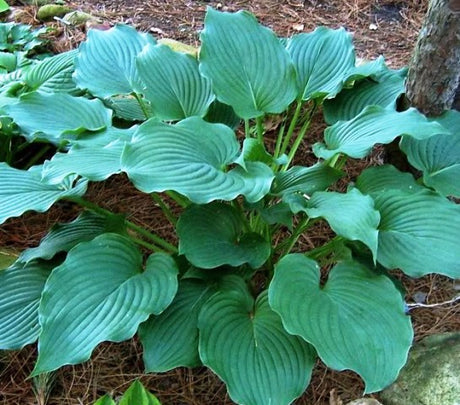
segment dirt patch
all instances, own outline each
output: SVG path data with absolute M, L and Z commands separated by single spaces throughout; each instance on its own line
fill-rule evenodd
M 402 67 L 408 63 L 427 6 L 428 0 L 410 0 L 402 2 L 390 2 L 366 0 L 291 0 L 225 1 L 94 0 L 68 2 L 71 6 L 99 17 L 102 24 L 126 23 L 158 37 L 169 37 L 197 46 L 207 6 L 226 11 L 249 10 L 281 36 L 310 31 L 320 24 L 335 28 L 343 26 L 353 33 L 358 57 L 372 59 L 383 54 L 391 68 Z M 54 374 L 50 381 L 38 383 L 27 379 L 36 358 L 36 350 L 32 346 L 15 353 L 3 353 L 0 358 L 0 404 L 33 404 L 49 392 L 49 404 L 91 404 L 99 396 L 107 392 L 118 395 L 137 377 L 166 404 L 181 405 L 231 404 L 224 385 L 216 376 L 206 369 L 178 369 L 162 374 L 143 374 L 142 351 L 137 338 L 118 344 L 108 343 L 98 346 L 90 361 L 81 365 L 65 367 Z M 91 186 L 88 199 L 116 212 L 123 212 L 141 224 L 174 242 L 175 236 L 171 227 L 163 221 L 159 211 L 152 203 L 150 197 L 136 191 L 124 177 L 119 176 Z M 59 203 L 47 214 L 28 214 L 20 218 L 12 219 L 0 227 L 0 244 L 23 249 L 36 244 L 53 223 L 71 220 L 78 215 L 79 209 L 73 205 Z M 346 402 L 361 396 L 364 389 L 361 379 L 352 372 L 335 372 L 318 363 L 309 388 L 295 405 L 319 405 Z M 460 329 L 459 306 L 446 305 L 434 308 L 422 308 L 411 310 L 417 340 L 429 334 Z M 405 280 L 408 301 L 415 300 L 423 294 L 427 303 L 446 301 L 455 294 L 453 281 L 440 276 L 429 276 L 416 280 Z M 85 38 L 85 28 L 64 26 L 58 22 L 53 22 L 55 49 L 62 50 L 74 47 Z M 310 249 L 323 241 L 328 229 L 318 225 L 299 241 L 299 247 Z M 372 163 L 381 163 L 381 156 L 378 150 L 369 159 L 355 162 L 348 175 L 352 179 L 363 167 Z M 36 23 L 36 7 L 24 6 L 17 0 L 16 5 L 22 12 L 23 22 Z M 306 144 L 299 163 L 307 163 L 311 157 L 310 147 Z M 309 140 L 319 137 L 323 125 L 318 121 Z

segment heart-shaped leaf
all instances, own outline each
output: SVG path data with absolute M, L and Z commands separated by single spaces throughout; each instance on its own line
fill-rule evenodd
M 442 134 L 434 136 L 424 140 L 418 140 L 408 137 L 404 137 L 400 143 L 400 147 L 406 154 L 410 163 L 415 167 L 423 172 L 423 180 L 426 185 L 433 188 L 445 196 L 451 195 L 460 198 L 460 112 L 451 110 L 435 120 L 446 128 L 452 132 L 449 134 Z
M 313 150 L 316 156 L 326 159 L 329 159 L 338 153 L 342 153 L 354 158 L 362 158 L 369 154 L 372 147 L 378 143 L 384 144 L 389 143 L 394 140 L 397 136 L 406 135 L 419 139 L 424 139 L 437 134 L 449 133 L 446 129 L 439 124 L 434 122 L 430 122 L 420 113 L 416 109 L 411 108 L 403 112 L 398 112 L 378 106 L 368 106 L 357 116 L 350 121 L 338 122 L 325 130 L 325 144 L 317 143 L 313 146 Z
M 199 317 L 200 338 L 199 343 L 200 356 L 204 364 L 213 370 L 226 384 L 230 397 L 239 404 L 263 405 L 271 404 L 284 405 L 289 404 L 304 391 L 309 381 L 316 356 L 310 345 L 298 337 L 288 334 L 282 326 L 280 317 L 269 307 L 266 292 L 262 293 L 255 302 L 247 290 L 240 287 L 239 291 L 223 290 L 217 293 L 205 303 Z
M 145 321 L 152 313 L 159 314 L 171 303 L 177 290 L 177 266 L 170 256 L 159 253 L 150 256 L 143 271 L 142 264 L 142 255 L 130 240 L 120 235 L 108 233 L 99 236 L 91 241 L 80 243 L 69 252 L 64 263 L 55 269 L 45 285 L 39 309 L 39 319 L 42 330 L 39 339 L 39 356 L 32 375 L 54 370 L 66 364 L 77 364 L 88 359 L 96 345 L 104 341 L 113 341 L 118 342 L 131 338 L 141 322 Z
M 32 140 L 37 138 L 44 139 L 50 142 L 59 144 L 62 140 L 73 137 L 86 130 L 93 131 L 97 131 L 102 129 L 111 125 L 112 111 L 106 108 L 100 100 L 92 100 L 82 97 L 74 97 L 65 93 L 55 93 L 49 94 L 37 92 L 33 92 L 24 95 L 15 103 L 4 107 L 5 111 L 19 126 L 23 134 L 27 139 Z
M 148 44 L 155 44 L 154 38 L 149 35 L 140 33 L 130 26 L 119 24 L 107 31 L 97 30 L 89 30 L 86 41 L 81 44 L 76 62 L 74 78 L 79 87 L 87 90 L 95 96 L 105 98 L 116 95 L 132 93 L 135 88 L 141 87 L 136 66 L 136 55 Z
M 314 193 L 309 201 L 305 211 L 309 217 L 316 218 L 321 217 L 325 218 L 335 233 L 350 240 L 357 240 L 361 241 L 368 246 L 375 259 L 377 254 L 378 236 L 378 227 L 380 219 L 380 214 L 374 207 L 374 200 L 369 196 L 364 195 L 357 189 L 352 189 L 346 193 L 328 192 L 318 192 Z
M 0 350 L 17 350 L 34 341 L 38 338 L 40 327 L 38 321 L 38 310 L 41 294 L 46 281 L 53 267 L 50 263 L 35 261 L 24 266 L 19 263 L 14 264 L 7 269 L 0 271 Z
M 410 193 L 397 190 L 393 191 L 382 192 L 374 196 L 375 206 L 380 213 L 381 218 L 379 229 L 378 261 L 384 266 L 390 269 L 399 268 L 412 277 L 419 277 L 431 273 L 438 273 L 454 278 L 460 278 L 460 254 L 458 232 L 460 228 L 460 206 L 436 194 L 425 191 Z
M 137 188 L 145 192 L 161 192 L 167 190 L 173 190 L 186 196 L 193 202 L 203 204 L 217 199 L 232 200 L 242 193 L 250 203 L 257 201 L 268 193 L 274 176 L 272 170 L 265 164 L 258 162 L 247 162 L 245 171 L 241 166 L 227 172 L 227 167 L 236 160 L 239 152 L 239 144 L 233 131 L 225 125 L 208 123 L 198 117 L 191 117 L 172 126 L 151 119 L 139 127 L 131 142 L 127 144 L 122 156 L 123 169 Z
M 113 232 L 118 232 L 120 233 L 124 231 L 124 218 L 120 215 L 114 215 L 110 217 L 104 217 L 89 211 L 85 211 L 76 219 L 70 223 L 58 224 L 54 225 L 48 233 L 40 242 L 39 246 L 34 248 L 30 248 L 22 252 L 18 260 L 25 263 L 35 259 L 51 259 L 59 252 L 67 252 L 76 245 L 81 242 L 88 241 L 104 233 Z
M 405 84 L 406 70 L 396 71 L 387 69 L 372 79 L 358 81 L 351 89 L 343 89 L 335 98 L 327 100 L 323 103 L 324 111 L 324 116 L 327 123 L 331 125 L 339 121 L 346 121 L 350 120 L 359 114 L 363 109 L 369 105 L 377 105 L 383 107 L 390 107 L 395 109 L 397 100 L 401 94 L 405 92 Z
M 80 141 L 73 141 L 71 147 L 67 153 L 56 153 L 51 160 L 44 163 L 43 170 L 43 178 L 46 182 L 53 183 L 58 183 L 62 181 L 70 175 L 80 175 L 91 181 L 102 181 L 113 175 L 121 172 L 121 156 L 127 141 L 130 141 L 135 128 L 129 129 L 121 129 L 110 127 L 104 132 L 86 136 Z
M 20 170 L 9 167 L 6 163 L 0 161 L 0 224 L 4 222 L 9 218 L 19 216 L 29 210 L 41 212 L 47 211 L 53 203 L 62 198 L 74 196 L 82 196 L 86 191 L 87 181 L 80 181 L 72 188 L 72 181 L 63 182 L 58 184 L 52 185 L 42 181 L 41 176 L 41 167 L 33 167 L 27 171 Z
M 198 316 L 203 305 L 215 291 L 215 287 L 200 280 L 191 279 L 181 281 L 176 295 L 171 305 L 159 316 L 152 316 L 139 327 L 139 336 L 143 346 L 143 355 L 146 372 L 163 372 L 178 367 L 195 367 L 201 365 L 198 350 L 198 330 L 197 326 Z
M 328 280 L 324 286 L 320 286 L 320 272 L 316 262 L 300 254 L 293 254 L 284 257 L 275 267 L 275 275 L 269 287 L 270 306 L 281 315 L 284 326 L 289 333 L 301 336 L 315 347 L 320 357 L 327 366 L 337 370 L 351 369 L 361 375 L 366 384 L 366 392 L 374 392 L 382 389 L 393 381 L 406 361 L 413 335 L 410 319 L 404 314 L 404 303 L 401 295 L 390 279 L 383 275 L 377 275 L 358 263 L 351 261 L 340 263 L 330 272 Z
M 178 221 L 177 228 L 179 239 L 179 253 L 185 255 L 190 262 L 197 267 L 209 269 L 224 265 L 238 266 L 247 263 L 254 268 L 260 267 L 268 258 L 270 254 L 270 244 L 256 233 L 243 233 L 244 224 L 240 213 L 229 205 L 215 202 L 207 205 L 194 205 L 185 210 Z
M 259 24 L 253 15 L 245 11 L 234 13 L 224 13 L 208 8 L 205 20 L 205 27 L 201 34 L 202 46 L 200 52 L 200 72 L 212 81 L 213 89 L 220 101 L 231 106 L 240 117 L 248 119 L 263 115 L 265 113 L 282 113 L 296 97 L 295 70 L 288 53 L 274 33 L 269 29 Z
M 211 82 L 199 74 L 198 61 L 193 56 L 179 52 L 175 52 L 165 45 L 147 45 L 137 57 L 137 66 L 140 78 L 145 85 L 138 91 L 144 94 L 151 104 L 155 116 L 164 120 L 179 120 L 193 116 L 204 116 L 215 97 L 211 89 Z
M 35 90 L 39 89 L 41 92 L 52 93 L 64 92 L 65 93 L 75 94 L 79 92 L 72 77 L 74 70 L 74 61 L 77 54 L 77 50 L 72 50 L 45 59 L 28 70 L 24 78 L 24 82 L 29 88 L 29 90 Z

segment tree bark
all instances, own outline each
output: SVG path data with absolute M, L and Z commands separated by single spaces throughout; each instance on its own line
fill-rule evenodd
M 407 97 L 411 105 L 415 107 L 425 114 L 431 116 L 436 116 L 449 109 L 455 109 L 460 110 L 460 0 L 431 0 L 426 18 L 425 18 L 409 68 L 407 83 Z

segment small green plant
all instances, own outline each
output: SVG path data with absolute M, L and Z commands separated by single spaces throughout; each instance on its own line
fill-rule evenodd
M 0 0 L 0 13 L 3 12 L 7 11 L 9 10 L 9 6 L 7 2 L 4 0 Z
M 48 55 L 39 52 L 46 42 L 40 36 L 46 32 L 47 28 L 33 30 L 29 25 L 10 23 L 0 23 L 0 162 L 5 162 L 12 166 L 20 168 L 28 168 L 38 162 L 49 149 L 49 145 L 41 143 L 31 144 L 25 141 L 12 119 L 5 114 L 3 107 L 12 102 L 24 92 L 29 90 L 27 86 L 27 72 Z
M 162 404 L 159 401 L 154 395 L 147 391 L 140 381 L 136 380 L 131 385 L 126 391 L 119 401 L 115 401 L 111 396 L 105 395 L 96 401 L 93 405 L 160 405 Z
M 226 383 L 230 397 L 239 404 L 289 404 L 306 389 L 317 357 L 334 370 L 352 369 L 364 379 L 367 392 L 379 391 L 393 381 L 405 362 L 414 335 L 402 294 L 389 271 L 398 268 L 412 278 L 434 273 L 460 277 L 458 237 L 460 207 L 445 197 L 459 196 L 460 114 L 451 110 L 437 120 L 429 120 L 414 109 L 397 112 L 395 103 L 404 91 L 405 71 L 390 70 L 381 59 L 357 66 L 350 35 L 343 30 L 320 29 L 282 40 L 247 12 L 223 13 L 208 8 L 198 57 L 176 51 L 127 26 L 119 25 L 107 31 L 91 31 L 79 50 L 49 58 L 28 70 L 19 90 L 1 107 L 28 141 L 49 142 L 59 151 L 47 162 L 22 171 L 0 162 L 0 223 L 31 210 L 44 212 L 57 200 L 69 200 L 87 209 L 71 223 L 55 225 L 37 247 L 25 250 L 15 263 L 0 273 L 0 348 L 13 350 L 38 341 L 38 356 L 33 376 L 87 360 L 96 346 L 103 341 L 123 341 L 138 333 L 143 348 L 146 372 L 163 372 L 179 366 L 208 366 Z M 137 189 L 152 196 L 152 206 L 159 207 L 176 229 L 178 246 L 136 223 L 136 219 L 113 213 L 83 198 L 89 181 L 101 181 L 124 172 Z M 349 160 L 368 157 L 374 145 L 388 143 L 401 136 L 401 148 L 423 176 L 420 180 L 389 165 L 367 168 L 344 191 L 336 183 L 345 176 Z M 300 252 L 298 241 L 319 221 L 326 221 L 336 235 L 323 245 Z M 328 125 L 322 142 L 314 142 L 308 132 L 312 119 L 321 110 Z M 297 154 L 302 145 L 316 156 L 316 164 L 302 167 Z M 327 272 L 327 281 L 320 281 L 320 268 Z M 278 121 L 275 133 L 267 128 Z

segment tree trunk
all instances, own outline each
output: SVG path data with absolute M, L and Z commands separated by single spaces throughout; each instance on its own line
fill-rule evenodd
M 407 83 L 407 97 L 412 105 L 428 116 L 436 116 L 449 109 L 455 109 L 460 110 L 460 0 L 431 0 L 427 15 L 419 35 L 418 41 L 409 68 Z

